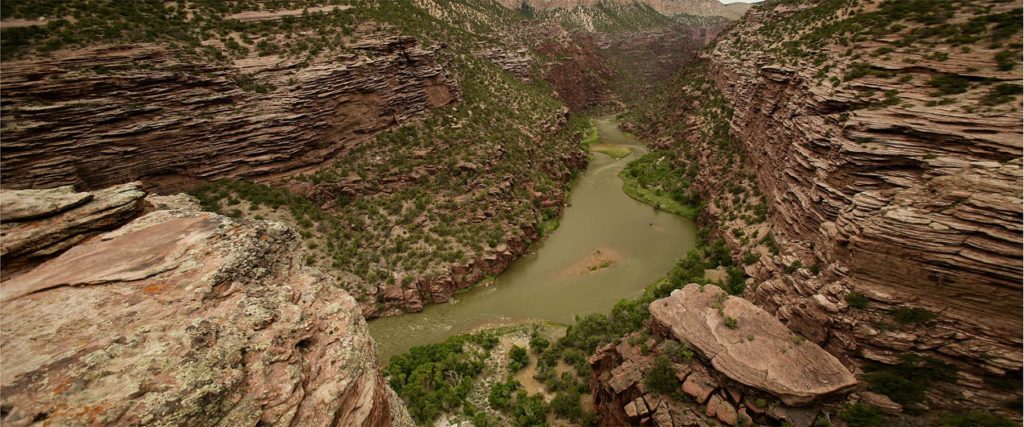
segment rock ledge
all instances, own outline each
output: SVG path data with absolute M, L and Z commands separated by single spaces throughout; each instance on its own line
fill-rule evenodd
M 669 333 L 680 341 L 688 343 L 719 372 L 733 380 L 776 396 L 788 405 L 805 405 L 848 390 L 857 384 L 856 377 L 833 356 L 815 344 L 806 340 L 792 332 L 770 314 L 742 298 L 729 296 L 718 287 L 690 284 L 684 288 L 673 292 L 671 296 L 651 302 L 650 309 L 655 329 Z

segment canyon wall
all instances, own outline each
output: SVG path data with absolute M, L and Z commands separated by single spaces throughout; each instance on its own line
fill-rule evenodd
M 746 3 L 723 4 L 716 0 L 497 0 L 504 6 L 512 9 L 521 8 L 524 4 L 537 10 L 568 9 L 579 7 L 591 7 L 600 6 L 604 7 L 629 5 L 637 3 L 649 6 L 660 13 L 669 16 L 684 14 L 698 16 L 719 16 L 734 20 L 740 18 L 751 6 Z
M 5 192 L 4 232 L 22 232 L 59 221 L 89 222 L 92 205 L 128 198 L 146 206 L 146 215 L 119 220 L 112 231 L 82 240 L 58 257 L 3 281 L 0 302 L 6 317 L 19 319 L 3 323 L 2 422 L 13 426 L 46 424 L 69 425 L 303 425 L 392 426 L 413 425 L 410 417 L 377 368 L 375 347 L 355 301 L 322 272 L 302 266 L 299 234 L 277 222 L 236 220 L 198 210 L 194 201 L 183 195 L 146 198 L 136 182 L 105 192 L 86 193 L 35 191 Z M 30 216 L 11 217 L 11 200 Z
M 164 191 L 183 190 L 198 180 L 235 179 L 263 179 L 309 171 L 334 159 L 339 153 L 366 142 L 375 134 L 423 115 L 427 111 L 459 100 L 459 89 L 440 63 L 439 48 L 423 49 L 414 38 L 384 35 L 367 35 L 351 43 L 351 53 L 341 53 L 308 63 L 265 57 L 240 60 L 231 65 L 213 65 L 183 60 L 167 45 L 147 44 L 100 46 L 61 52 L 51 57 L 4 62 L 3 108 L 4 123 L 3 180 L 6 188 L 38 188 L 72 184 L 85 188 L 96 188 L 141 179 L 148 188 Z
M 836 353 L 894 364 L 900 354 L 910 351 L 931 354 L 955 364 L 960 372 L 955 393 L 936 390 L 930 397 L 951 407 L 998 406 L 1008 395 L 984 382 L 985 377 L 1020 378 L 1022 252 L 1021 161 L 1022 140 L 1020 100 L 1001 107 L 985 108 L 977 99 L 986 94 L 985 85 L 951 96 L 947 106 L 932 103 L 935 76 L 952 75 L 971 82 L 1021 83 L 1019 70 L 999 70 L 992 59 L 998 50 L 974 45 L 971 50 L 950 48 L 942 59 L 922 53 L 893 53 L 887 56 L 863 56 L 856 60 L 839 57 L 830 66 L 848 71 L 853 65 L 879 71 L 837 87 L 820 83 L 821 67 L 780 64 L 761 55 L 736 54 L 736 41 L 725 37 L 710 55 L 710 75 L 733 109 L 730 132 L 742 144 L 769 205 L 771 226 L 788 254 L 765 259 L 747 269 L 758 285 L 745 295 L 809 337 L 814 337 Z M 925 309 L 938 315 L 931 325 L 892 323 L 892 313 L 899 310 Z M 781 7 L 748 16 L 743 29 L 753 35 L 759 27 L 790 12 Z M 827 271 L 821 277 L 783 272 L 797 258 L 806 266 L 820 261 Z M 849 292 L 863 293 L 872 301 L 866 309 L 849 308 L 842 297 Z M 892 46 L 887 40 L 867 41 L 857 49 L 864 52 Z M 884 92 L 906 101 L 879 105 Z M 908 76 L 898 80 L 881 72 Z
M 657 96 L 636 111 L 626 127 L 646 137 L 658 148 L 675 150 L 688 172 L 684 178 L 705 202 L 700 219 L 711 231 L 709 240 L 722 239 L 748 278 L 742 296 L 768 311 L 794 331 L 854 367 L 866 387 L 898 394 L 907 390 L 872 380 L 880 375 L 922 385 L 923 396 L 898 396 L 903 404 L 930 414 L 981 409 L 1019 420 L 1022 329 L 1022 154 L 1019 2 L 952 4 L 937 17 L 935 8 L 902 9 L 898 3 L 885 2 L 861 8 L 856 2 L 796 2 L 756 6 L 739 24 L 722 35 Z M 930 384 L 916 369 L 945 370 L 956 373 Z M 870 403 L 896 414 L 901 406 L 873 394 Z

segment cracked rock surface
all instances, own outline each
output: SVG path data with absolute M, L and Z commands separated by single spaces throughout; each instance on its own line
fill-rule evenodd
M 375 347 L 355 301 L 321 272 L 301 265 L 300 239 L 295 232 L 279 223 L 241 221 L 199 211 L 188 197 L 151 197 L 157 209 L 114 231 L 87 240 L 29 272 L 3 282 L 0 307 L 9 321 L 3 322 L 0 349 L 4 355 L 4 369 L 0 377 L 4 426 L 30 425 L 43 421 L 58 425 L 327 425 L 357 426 L 408 425 L 412 422 L 376 367 Z

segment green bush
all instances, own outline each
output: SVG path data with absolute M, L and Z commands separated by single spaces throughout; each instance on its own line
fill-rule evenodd
M 899 307 L 889 312 L 899 324 L 912 324 L 926 322 L 934 319 L 938 317 L 938 314 L 922 308 L 914 307 Z
M 492 337 L 488 334 L 454 336 L 441 343 L 415 347 L 408 352 L 394 357 L 384 372 L 389 379 L 390 385 L 405 402 L 411 415 L 420 423 L 428 424 L 443 412 L 455 410 L 464 402 L 474 379 L 482 371 L 488 352 L 484 349 Z
M 512 378 L 508 378 L 505 382 L 501 382 L 497 383 L 492 386 L 488 396 L 488 404 L 492 407 L 501 411 L 507 411 L 512 409 L 516 392 L 520 390 L 521 386 L 519 382 Z
M 970 81 L 963 77 L 951 74 L 942 74 L 932 78 L 928 82 L 928 84 L 937 90 L 930 95 L 937 96 L 957 94 L 966 92 L 970 85 Z
M 858 403 L 845 406 L 839 413 L 839 418 L 846 422 L 849 427 L 883 427 L 885 424 L 885 418 L 878 408 L 868 405 Z
M 664 355 L 660 355 L 655 360 L 653 365 L 650 370 L 646 373 L 645 380 L 648 390 L 667 395 L 676 395 L 680 390 L 681 384 L 676 376 L 672 363 L 668 356 Z
M 746 276 L 743 270 L 737 267 L 727 267 L 727 281 L 725 285 L 725 290 L 732 295 L 740 295 L 745 289 L 745 284 Z
M 939 427 L 1011 427 L 1020 426 L 1020 424 L 1011 420 L 987 412 L 975 411 L 944 415 L 941 419 Z
M 1022 85 L 1003 83 L 994 86 L 989 91 L 982 99 L 982 103 L 986 105 L 996 105 L 1012 101 L 1022 93 Z
M 516 372 L 526 367 L 529 363 L 529 354 L 525 348 L 517 346 L 513 346 L 509 352 L 508 370 L 511 372 Z
M 579 422 L 583 416 L 583 411 L 580 402 L 581 394 L 577 391 L 573 390 L 565 392 L 558 392 L 550 404 L 552 410 L 555 415 L 561 418 L 576 422 Z
M 532 333 L 530 338 L 529 345 L 531 350 L 536 353 L 540 353 L 550 346 L 550 341 L 535 330 Z
M 864 309 L 869 305 L 870 301 L 865 295 L 856 291 L 852 291 L 846 295 L 845 300 L 849 305 L 851 307 L 858 309 Z
M 893 400 L 904 405 L 924 401 L 925 393 L 932 383 L 939 381 L 948 382 L 956 380 L 956 371 L 952 366 L 934 358 L 909 353 L 899 356 L 899 364 L 893 365 L 872 364 L 865 367 L 868 372 L 862 377 L 870 386 L 871 390 L 887 395 Z
M 1006 51 L 1002 51 L 997 53 L 994 58 L 997 63 L 997 69 L 1001 71 L 1009 71 L 1013 69 L 1020 54 L 1016 52 L 1008 50 Z
M 547 425 L 546 420 L 548 409 L 542 396 L 538 394 L 529 396 L 525 390 L 518 390 L 516 397 L 515 407 L 513 409 L 513 414 L 516 426 L 523 427 L 539 427 Z

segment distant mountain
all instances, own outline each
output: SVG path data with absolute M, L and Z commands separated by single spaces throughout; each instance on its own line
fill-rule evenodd
M 567 9 L 573 9 L 577 7 L 590 7 L 602 5 L 610 5 L 619 6 L 640 3 L 648 5 L 663 15 L 672 16 L 682 14 L 700 16 L 721 16 L 733 20 L 739 19 L 752 5 L 744 3 L 735 3 L 727 5 L 715 0 L 497 0 L 504 6 L 515 9 L 521 7 L 525 4 L 536 10 Z

